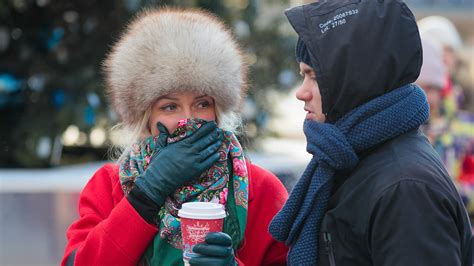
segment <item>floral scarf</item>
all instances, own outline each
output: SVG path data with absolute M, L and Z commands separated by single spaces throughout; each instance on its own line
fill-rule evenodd
M 158 237 L 166 241 L 175 248 L 182 249 L 182 243 L 180 225 L 180 218 L 176 215 L 183 203 L 197 201 L 222 203 L 226 208 L 229 215 L 229 207 L 227 203 L 228 191 L 233 191 L 232 200 L 236 205 L 230 207 L 235 210 L 238 217 L 238 226 L 241 232 L 233 232 L 242 235 L 245 227 L 248 205 L 248 174 L 241 146 L 234 134 L 228 131 L 222 131 L 224 138 L 223 143 L 219 149 L 220 159 L 208 170 L 195 179 L 168 196 L 158 213 L 156 224 L 159 229 Z M 135 178 L 145 171 L 155 153 L 159 151 L 158 137 L 149 137 L 133 145 L 130 153 L 120 165 L 120 180 L 124 193 L 128 194 L 133 186 Z M 207 121 L 199 119 L 186 119 L 179 122 L 178 127 L 167 139 L 168 145 L 188 137 L 201 127 Z M 235 221 L 237 217 L 233 217 Z

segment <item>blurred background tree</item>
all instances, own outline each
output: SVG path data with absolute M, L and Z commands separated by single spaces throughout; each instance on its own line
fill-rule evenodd
M 1 0 L 0 5 L 0 167 L 47 167 L 57 165 L 107 159 L 107 149 L 114 139 L 107 130 L 117 122 L 117 117 L 108 107 L 104 93 L 104 86 L 101 64 L 112 43 L 116 40 L 130 18 L 144 8 L 170 6 L 205 8 L 223 18 L 233 29 L 237 37 L 244 47 L 246 60 L 250 63 L 249 96 L 245 102 L 243 116 L 247 131 L 243 140 L 247 148 L 258 148 L 257 138 L 268 133 L 266 126 L 272 105 L 266 96 L 268 92 L 285 90 L 294 84 L 296 65 L 292 56 L 296 37 L 282 14 L 285 7 L 289 5 L 288 1 L 226 0 L 222 1 L 212 0 L 152 1 L 129 0 L 115 1 L 110 0 L 66 1 L 42 0 Z
M 195 7 L 209 10 L 225 20 L 244 47 L 246 60 L 250 64 L 249 75 L 249 96 L 245 101 L 243 109 L 245 132 L 241 139 L 246 149 L 259 150 L 263 136 L 275 136 L 295 126 L 278 122 L 280 130 L 270 129 L 269 120 L 274 118 L 276 111 L 283 112 L 293 120 L 295 115 L 287 109 L 302 109 L 281 100 L 296 83 L 297 67 L 293 56 L 296 35 L 283 14 L 284 8 L 310 2 L 315 0 L 111 0 L 76 0 L 70 1 L 48 0 L 0 0 L 0 167 L 44 167 L 108 159 L 107 151 L 111 144 L 116 143 L 117 136 L 110 135 L 109 128 L 117 122 L 117 115 L 109 109 L 106 101 L 101 63 L 112 45 L 126 25 L 127 21 L 144 8 L 169 6 Z M 474 0 L 406 0 L 418 19 L 429 14 L 442 14 L 452 20 L 458 27 L 470 50 L 466 50 L 466 58 L 472 61 L 472 50 L 474 39 L 472 32 L 472 14 Z M 467 71 L 468 80 L 472 81 L 472 72 Z

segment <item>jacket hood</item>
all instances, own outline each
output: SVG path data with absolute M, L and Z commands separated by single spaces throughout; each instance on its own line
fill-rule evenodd
M 113 107 L 125 124 L 132 125 L 139 123 L 144 113 L 157 98 L 166 94 L 179 91 L 195 91 L 212 96 L 223 112 L 238 111 L 246 91 L 246 78 L 247 66 L 244 62 L 241 50 L 231 33 L 221 20 L 208 12 L 197 10 L 159 9 L 142 12 L 130 24 L 120 39 L 112 48 L 104 63 L 104 69 L 110 101 Z
M 333 123 L 350 111 L 364 103 L 404 85 L 414 82 L 418 77 L 422 63 L 422 48 L 419 34 L 415 18 L 404 2 L 396 0 L 355 0 L 335 1 L 327 0 L 288 9 L 284 12 L 288 20 L 308 49 L 322 97 L 322 109 L 326 116 L 326 122 Z

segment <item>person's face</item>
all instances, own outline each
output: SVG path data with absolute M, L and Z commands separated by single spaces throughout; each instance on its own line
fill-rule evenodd
M 303 82 L 299 89 L 296 92 L 296 98 L 304 102 L 304 109 L 307 113 L 306 118 L 307 119 L 323 123 L 325 120 L 325 116 L 322 112 L 322 103 L 321 96 L 318 84 L 316 80 L 316 76 L 314 70 L 308 65 L 302 62 L 299 64 L 300 70 L 300 74 L 303 78 Z
M 438 114 L 441 103 L 441 89 L 435 86 L 423 83 L 418 83 L 418 84 L 424 91 L 427 97 L 428 102 L 430 107 L 430 114 L 432 117 L 437 115 Z
M 153 104 L 149 121 L 149 127 L 153 136 L 155 136 L 159 134 L 156 124 L 160 122 L 166 127 L 169 133 L 173 132 L 177 128 L 179 120 L 191 118 L 198 118 L 209 121 L 216 121 L 215 103 L 213 98 L 209 96 L 190 91 L 186 91 L 184 92 L 171 93 L 161 97 Z
M 444 47 L 443 56 L 443 61 L 446 68 L 447 74 L 450 75 L 454 74 L 455 70 L 456 70 L 456 66 L 458 62 L 457 59 L 454 49 L 448 46 L 446 46 Z

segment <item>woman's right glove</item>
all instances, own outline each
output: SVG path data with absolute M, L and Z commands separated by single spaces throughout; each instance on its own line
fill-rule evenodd
M 159 143 L 161 150 L 153 156 L 147 170 L 137 177 L 134 182 L 134 186 L 128 196 L 130 202 L 145 220 L 151 222 L 156 213 L 157 209 L 162 206 L 167 196 L 192 179 L 199 177 L 201 173 L 210 168 L 219 158 L 218 148 L 222 145 L 220 130 L 214 122 L 210 122 L 203 125 L 189 137 L 177 142 L 167 145 L 165 141 L 169 134 L 165 127 L 158 122 L 158 128 L 160 132 Z

